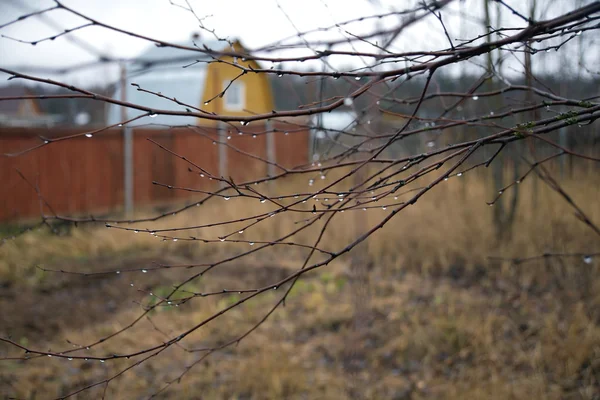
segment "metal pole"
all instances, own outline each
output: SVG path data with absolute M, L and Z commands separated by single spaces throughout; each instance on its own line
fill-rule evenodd
M 269 177 L 273 177 L 276 174 L 274 162 L 275 164 L 276 162 L 275 133 L 273 129 L 273 125 L 272 122 L 267 120 L 265 124 L 265 128 L 267 132 L 266 141 L 266 147 L 267 159 L 269 163 L 267 166 L 267 173 Z
M 134 186 L 134 179 L 133 150 L 133 133 L 131 127 L 123 125 L 123 148 L 124 160 L 124 209 L 126 217 L 128 218 L 132 216 L 134 207 Z M 121 101 L 126 102 L 127 98 L 126 70 L 126 66 L 123 62 L 121 65 L 121 77 L 120 81 L 121 91 Z M 121 107 L 121 121 L 123 122 L 127 120 L 127 111 L 126 107 Z
M 219 176 L 223 178 L 227 178 L 228 171 L 227 146 L 223 143 L 226 143 L 227 129 L 222 122 L 219 121 L 217 124 L 217 135 L 219 143 L 218 148 Z M 223 187 L 226 185 L 225 182 L 221 181 L 219 186 Z

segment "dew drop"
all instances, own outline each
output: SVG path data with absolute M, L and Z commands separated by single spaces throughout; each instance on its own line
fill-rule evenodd
M 152 113 L 150 114 L 149 115 L 150 118 L 154 118 L 158 115 L 156 113 Z
M 494 115 L 494 111 L 490 111 L 489 115 L 492 116 Z
M 120 274 L 121 272 L 120 271 L 116 271 L 116 274 Z
M 277 290 L 278 288 L 279 287 L 275 286 L 274 285 L 273 290 Z
M 227 136 L 227 140 L 231 140 L 231 136 Z
M 47 356 L 50 358 L 53 356 L 49 354 Z
M 456 173 L 458 174 L 455 176 L 460 177 L 464 174 L 462 172 L 458 172 L 460 173 Z
M 145 269 L 142 269 L 141 271 L 142 273 L 146 273 L 149 272 Z
M 226 196 L 222 198 L 226 201 L 230 200 L 230 197 L 228 196 Z
M 476 95 L 472 97 L 472 100 L 476 101 L 480 98 Z
M 325 175 L 321 175 L 320 178 L 321 180 L 325 180 L 326 178 L 326 176 Z
M 394 200 L 398 200 L 398 196 L 394 196 Z
M 521 180 L 517 180 L 516 183 L 516 184 L 520 184 L 521 182 Z
M 71 361 L 74 359 L 70 357 L 69 356 L 68 360 Z
M 105 363 L 105 360 L 100 360 L 99 359 L 100 363 Z
M 119 122 L 118 127 L 122 127 L 123 125 L 124 124 L 120 123 Z
M 386 210 L 388 208 L 384 206 L 383 205 L 382 210 Z
M 44 140 L 44 143 L 47 144 L 50 142 L 48 140 Z
M 289 131 L 288 133 L 287 131 L 283 134 L 287 136 L 288 134 L 289 136 Z
M 314 179 L 310 179 L 308 183 L 310 185 L 308 186 L 313 186 L 314 182 Z
M 243 234 L 244 230 L 241 230 L 237 232 L 240 234 Z
M 498 193 L 499 195 L 503 194 L 503 190 L 499 190 Z
M 134 233 L 137 233 L 135 234 L 139 233 L 139 230 L 134 230 Z
M 348 106 L 352 106 L 353 102 L 353 99 L 351 98 L 345 98 L 343 102 L 344 104 L 344 105 Z
M 278 73 L 277 75 L 280 79 L 283 75 L 282 73 Z
M 264 198 L 260 200 L 260 203 L 265 203 L 266 202 L 266 198 L 265 200 Z
M 220 241 L 223 242 L 225 241 L 225 238 L 220 238 Z
M 362 78 L 360 76 L 356 76 L 355 79 L 357 81 L 358 81 Z
M 177 242 L 178 240 L 178 238 L 173 238 L 173 242 Z
M 363 211 L 367 211 L 367 210 L 366 206 L 364 209 L 363 207 Z
M 243 127 L 244 126 L 248 125 L 248 122 L 246 121 L 240 121 L 240 123 Z
M 130 283 L 130 286 L 133 287 L 135 285 L 132 283 Z
M 94 136 L 90 133 L 87 133 L 84 135 L 88 138 L 92 138 Z
M 430 141 L 427 143 L 427 147 L 431 148 L 435 146 L 435 142 L 434 141 Z
M 249 242 L 249 243 L 250 246 L 254 246 L 255 243 L 253 242 Z
M 591 264 L 593 260 L 592 256 L 587 255 L 589 256 L 584 256 L 583 259 L 584 263 L 589 264 Z
M 253 134 L 252 137 L 254 139 L 258 136 L 255 134 Z
M 205 106 L 209 104 L 208 100 L 207 102 L 206 100 L 204 103 Z
M 446 177 L 445 176 L 444 181 L 448 181 L 448 179 L 450 178 Z

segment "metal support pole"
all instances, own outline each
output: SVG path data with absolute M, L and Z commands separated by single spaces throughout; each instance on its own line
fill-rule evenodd
M 132 216 L 134 208 L 134 186 L 133 143 L 133 135 L 132 128 L 125 125 L 123 125 L 123 153 L 124 157 L 123 162 L 124 180 L 123 184 L 124 192 L 124 211 L 127 218 Z M 124 103 L 127 101 L 126 67 L 126 66 L 123 62 L 121 65 L 121 77 L 120 81 L 121 99 Z M 121 122 L 127 121 L 127 111 L 126 107 L 121 107 Z
M 274 162 L 275 164 L 277 162 L 276 157 L 275 137 L 275 133 L 273 129 L 273 125 L 271 121 L 266 121 L 265 126 L 266 132 L 266 148 L 267 160 L 270 162 L 267 165 L 267 173 L 269 177 L 273 177 L 276 174 Z
M 226 178 L 228 174 L 227 146 L 220 143 L 226 143 L 227 130 L 223 123 L 219 121 L 217 125 L 217 135 L 219 143 L 218 146 L 218 153 L 219 173 L 219 177 Z M 221 181 L 219 186 L 224 187 L 225 183 Z
M 124 203 L 125 213 L 128 218 L 132 216 L 134 208 L 133 197 L 134 187 L 134 178 L 133 171 L 134 167 L 133 162 L 133 133 L 131 127 L 125 127 L 124 130 Z

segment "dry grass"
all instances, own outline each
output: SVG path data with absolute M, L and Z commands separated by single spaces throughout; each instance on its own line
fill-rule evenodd
M 289 300 L 258 330 L 236 346 L 212 355 L 159 397 L 223 399 L 386 398 L 593 399 L 600 389 L 600 285 L 598 260 L 586 265 L 580 258 L 548 259 L 518 265 L 490 260 L 488 256 L 525 257 L 550 251 L 588 253 L 598 250 L 600 241 L 588 228 L 574 218 L 565 201 L 538 182 L 538 203 L 533 206 L 532 181 L 521 183 L 519 210 L 510 240 L 500 243 L 495 239 L 491 208 L 484 203 L 493 196 L 477 175 L 468 174 L 439 186 L 416 204 L 407 208 L 368 241 L 369 279 L 359 284 L 367 293 L 365 320 L 357 321 L 355 298 L 357 285 L 348 267 L 350 260 L 347 256 L 325 268 L 309 273 L 295 287 Z M 248 249 L 248 243 L 163 242 L 146 233 L 135 233 L 103 228 L 76 229 L 66 238 L 35 231 L 0 248 L 0 278 L 10 282 L 11 301 L 2 301 L 3 311 L 11 304 L 25 304 L 33 314 L 41 302 L 61 301 L 57 293 L 78 293 L 82 285 L 92 298 L 63 298 L 64 312 L 45 309 L 39 317 L 52 327 L 27 328 L 25 317 L 10 324 L 18 339 L 37 349 L 65 349 L 64 339 L 83 344 L 118 330 L 141 312 L 132 301 L 153 301 L 142 289 L 161 295 L 171 285 L 194 272 L 178 270 L 105 276 L 94 281 L 39 272 L 32 266 L 65 267 L 80 270 L 110 270 L 141 265 L 153 258 L 171 262 L 215 260 Z M 109 376 L 134 360 L 103 363 L 43 358 L 34 360 L 0 362 L 2 394 L 26 398 L 53 397 Z M 199 299 L 177 308 L 163 308 L 126 333 L 91 351 L 96 355 L 117 354 L 154 345 L 178 334 L 239 298 L 237 293 Z M 218 267 L 189 289 L 203 291 L 262 286 L 298 268 L 305 251 L 282 246 L 259 252 L 249 259 Z M 110 383 L 106 398 L 146 398 L 201 356 L 175 347 Z M 191 348 L 221 344 L 252 327 L 283 292 L 274 290 L 236 309 L 185 339 L 181 345 Z M 271 209 L 257 200 L 233 198 L 226 202 L 220 198 L 188 213 L 153 224 L 152 229 L 211 222 Z M 589 175 L 562 184 L 595 222 L 600 221 L 600 186 L 597 176 Z M 270 240 L 298 226 L 296 222 L 312 214 L 275 216 L 235 237 L 247 240 Z M 356 236 L 354 211 L 336 215 L 336 223 L 324 240 L 323 248 L 337 249 Z M 211 239 L 239 230 L 239 225 L 206 229 L 185 234 Z M 368 223 L 373 226 L 385 215 L 385 210 L 369 210 Z M 296 240 L 310 244 L 317 232 L 315 227 Z M 92 320 L 83 318 L 89 301 L 95 303 Z M 97 398 L 102 391 L 95 388 L 80 398 Z M 288 182 L 288 188 L 306 188 L 304 182 Z M 17 354 L 3 345 L 0 351 Z

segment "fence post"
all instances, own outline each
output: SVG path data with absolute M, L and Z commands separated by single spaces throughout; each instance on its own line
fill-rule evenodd
M 273 177 L 275 174 L 275 167 L 274 163 L 277 163 L 276 159 L 275 134 L 273 127 L 273 123 L 271 121 L 267 120 L 265 124 L 266 134 L 266 149 L 267 159 L 269 163 L 267 166 L 267 173 L 269 177 Z
M 134 190 L 134 183 L 133 176 L 134 178 L 133 151 L 133 133 L 131 127 L 125 127 L 123 132 L 124 136 L 124 201 L 125 213 L 128 218 L 133 214 L 134 206 L 134 198 L 133 194 Z
M 227 152 L 228 150 L 225 144 L 226 142 L 227 130 L 223 123 L 220 120 L 217 124 L 217 132 L 218 148 L 218 152 L 219 176 L 222 178 L 226 178 L 228 173 L 228 163 Z M 226 182 L 220 181 L 220 186 L 224 187 Z
M 123 162 L 124 184 L 124 209 L 126 217 L 129 218 L 132 216 L 134 207 L 133 189 L 133 178 L 134 174 L 133 167 L 133 135 L 131 127 L 123 124 L 123 151 L 124 157 Z M 126 102 L 127 100 L 127 92 L 126 73 L 127 75 L 126 63 L 121 63 L 121 77 L 120 81 L 121 91 L 121 101 Z M 127 107 L 121 107 L 121 122 L 124 123 L 127 119 Z

